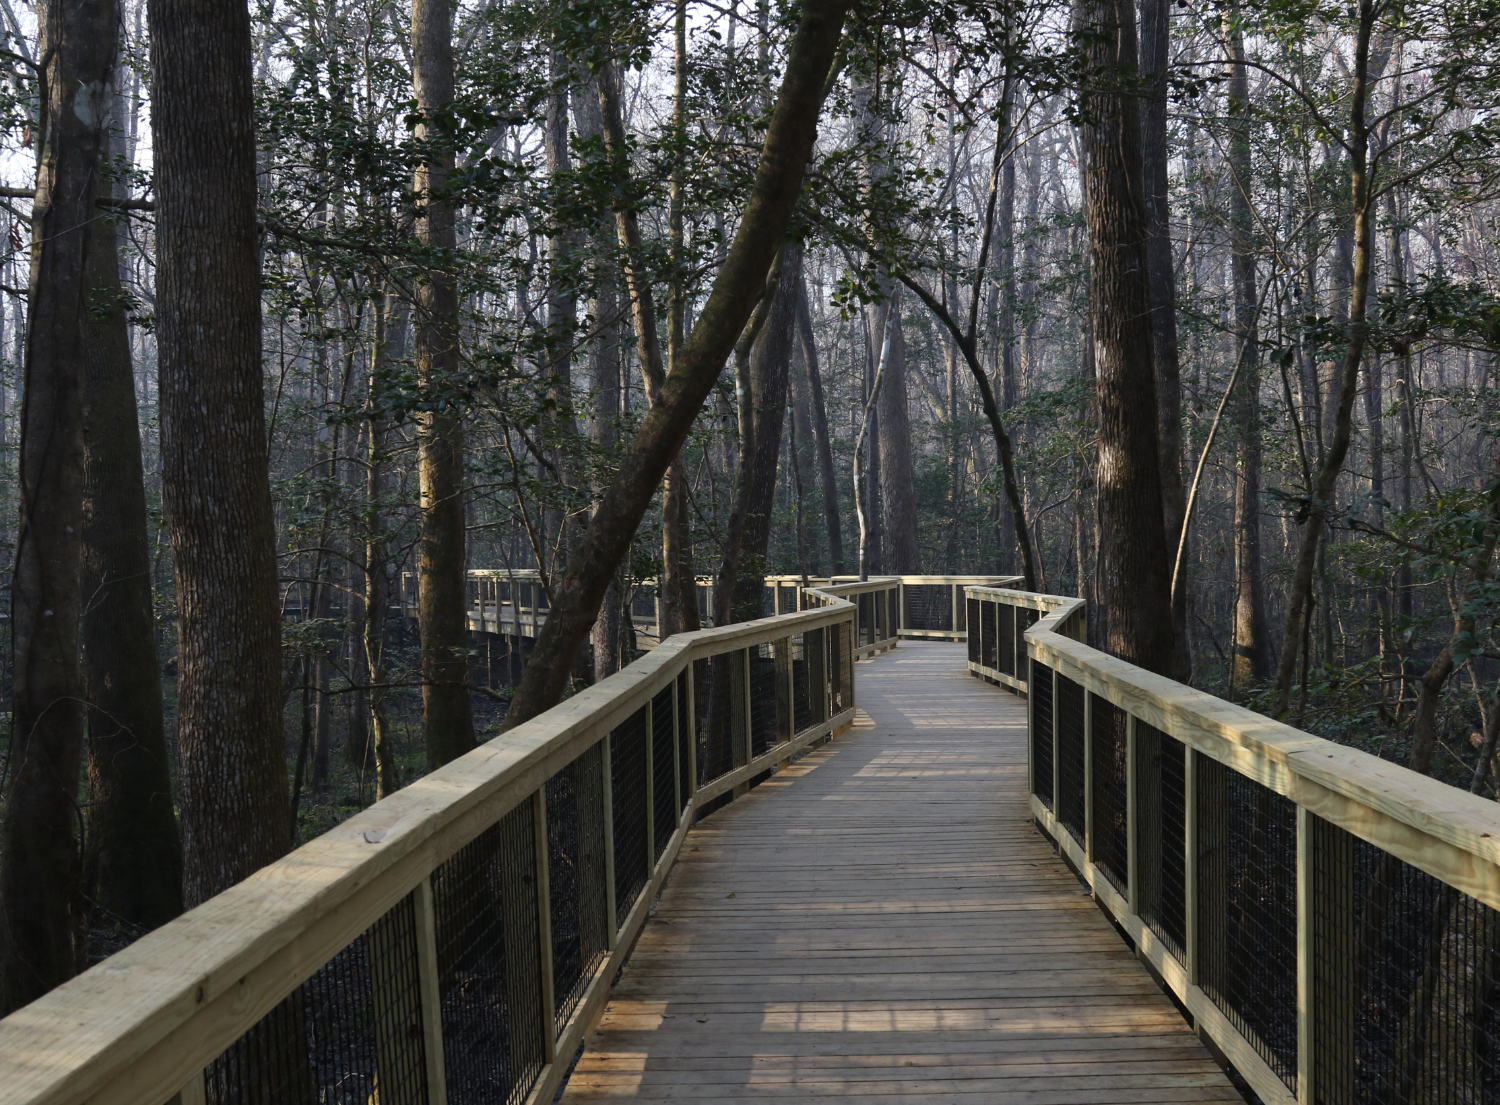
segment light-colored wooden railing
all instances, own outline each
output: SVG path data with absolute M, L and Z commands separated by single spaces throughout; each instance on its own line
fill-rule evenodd
M 972 586 L 1007 587 L 1020 583 L 1020 577 L 1003 575 L 938 576 L 899 575 L 879 577 L 868 582 L 887 585 L 897 583 L 896 591 L 884 607 L 871 604 L 868 612 L 871 628 L 866 637 L 878 632 L 884 641 L 894 628 L 894 637 L 908 639 L 966 640 L 967 634 L 965 588 Z M 801 576 L 768 576 L 766 580 L 770 608 L 778 613 L 795 607 L 796 597 L 800 592 Z M 853 576 L 835 576 L 809 581 L 816 586 L 843 586 L 860 582 Z
M 856 622 L 861 598 L 893 604 L 894 581 L 808 590 L 805 610 L 671 638 L 619 673 L 405 788 L 0 1022 L 0 1102 L 30 1105 L 158 1105 L 167 1101 L 278 1105 L 334 1099 L 444 1105 L 453 1086 L 455 1099 L 516 1103 L 549 1101 L 598 1013 L 693 820 L 708 804 L 745 788 L 803 749 L 839 733 L 853 719 Z M 858 649 L 892 646 L 893 634 Z
M 1266 1103 L 1473 1102 L 1495 1100 L 1500 1074 L 1500 806 L 1363 752 L 1333 743 L 1106 655 L 1082 643 L 1084 604 L 1078 599 L 978 587 L 967 589 L 971 627 L 969 669 L 983 678 L 1028 694 L 1031 806 L 1037 823 L 1055 842 L 1195 1023 Z M 1006 626 L 1021 643 L 1003 647 Z

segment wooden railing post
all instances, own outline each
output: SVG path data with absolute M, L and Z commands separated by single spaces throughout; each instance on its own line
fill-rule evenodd
M 688 790 L 690 798 L 696 795 L 698 786 L 696 724 L 697 719 L 696 706 L 696 664 L 690 661 L 685 668 L 688 674 L 686 683 L 687 703 L 686 715 L 688 728 L 686 744 L 688 757 Z
M 1086 683 L 1082 685 L 1083 707 L 1084 777 L 1083 781 L 1084 817 L 1084 836 L 1083 847 L 1085 859 L 1091 864 L 1094 859 L 1094 841 L 1093 776 L 1094 772 L 1092 731 L 1093 727 L 1093 695 L 1088 691 Z
M 615 888 L 615 846 L 613 828 L 612 771 L 612 734 L 606 734 L 601 741 L 602 761 L 602 780 L 605 880 L 605 895 L 608 939 L 608 949 L 613 952 L 618 940 L 617 906 Z
M 649 880 L 654 875 L 655 857 L 655 794 L 654 733 L 656 725 L 655 697 L 648 699 L 645 711 L 646 719 L 646 729 L 644 745 L 645 769 L 645 829 L 646 843 L 645 878 Z
M 1060 819 L 1061 813 L 1060 796 L 1061 792 L 1058 741 L 1059 710 L 1058 697 L 1058 672 L 1056 666 L 1050 666 L 1048 677 L 1052 683 L 1051 710 L 1051 743 L 1053 812 L 1056 819 Z
M 1184 927 L 1187 980 L 1190 985 L 1195 986 L 1199 984 L 1198 881 L 1197 751 L 1190 746 L 1184 745 Z
M 1297 1096 L 1299 1105 L 1314 1105 L 1314 1022 L 1312 961 L 1313 923 L 1312 893 L 1313 889 L 1313 867 L 1311 815 L 1305 807 L 1298 805 L 1296 809 L 1296 926 L 1297 1048 Z
M 533 796 L 536 886 L 537 890 L 538 924 L 544 1054 L 544 1063 L 550 1064 L 556 1060 L 556 1010 L 550 899 L 549 853 L 546 801 L 546 788 L 544 784 Z
M 1127 813 L 1126 839 L 1127 843 L 1127 908 L 1132 915 L 1139 915 L 1139 884 L 1138 873 L 1139 861 L 1137 835 L 1139 812 L 1137 805 L 1136 782 L 1138 769 L 1136 752 L 1137 742 L 1137 720 L 1133 715 L 1126 713 L 1126 769 Z
M 419 882 L 414 895 L 415 930 L 417 950 L 417 969 L 427 1088 L 428 1105 L 446 1105 L 446 1080 L 442 1025 L 434 898 L 429 877 Z

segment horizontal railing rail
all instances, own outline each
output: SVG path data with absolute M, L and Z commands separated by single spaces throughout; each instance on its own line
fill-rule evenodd
M 896 594 L 887 601 L 891 604 L 879 612 L 894 630 L 897 638 L 914 639 L 965 640 L 968 632 L 964 591 L 969 586 L 1005 587 L 1020 582 L 1020 577 L 1004 575 L 943 576 L 898 575 L 878 577 L 872 582 L 897 583 Z M 773 576 L 766 579 L 769 610 L 779 612 L 796 607 L 787 605 L 787 601 L 799 593 L 801 576 Z M 859 582 L 855 576 L 835 576 L 808 581 L 817 586 L 839 586 Z
M 549 1102 L 597 1015 L 695 816 L 730 791 L 741 791 L 800 751 L 842 731 L 853 720 L 857 600 L 895 590 L 876 584 L 809 591 L 808 610 L 674 637 L 608 679 L 397 792 L 0 1022 L 0 1101 L 29 1104 L 250 1105 L 335 1101 L 441 1105 L 447 1101 Z
M 969 639 L 969 668 L 975 674 L 1027 694 L 1032 813 L 1195 1022 L 1268 1105 L 1500 1100 L 1500 806 L 1373 756 L 1320 738 L 1119 660 L 1083 644 L 1083 600 L 988 588 L 968 588 L 969 617 L 984 628 Z

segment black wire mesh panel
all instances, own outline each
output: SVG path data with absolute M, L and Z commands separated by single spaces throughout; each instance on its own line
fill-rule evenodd
M 1124 895 L 1128 889 L 1128 847 L 1127 724 L 1125 712 L 1105 699 L 1092 694 L 1090 736 L 1092 743 L 1092 859 L 1114 887 Z
M 981 612 L 980 632 L 981 638 L 981 665 L 996 670 L 998 663 L 996 630 L 999 604 L 995 602 L 984 602 Z
M 1030 661 L 1029 694 L 1031 701 L 1031 741 L 1032 791 L 1048 809 L 1053 809 L 1053 694 L 1052 669 L 1034 659 Z
M 950 590 L 950 599 L 952 614 L 958 619 L 953 628 L 956 633 L 966 633 L 969 622 L 967 606 L 962 588 L 956 586 Z
M 565 1024 L 584 995 L 589 979 L 608 949 L 603 783 L 603 741 L 596 743 L 546 783 L 550 912 L 556 1016 L 559 1027 Z
M 1326 1105 L 1374 1105 L 1389 1102 L 1474 1103 L 1500 1101 L 1500 913 L 1316 816 L 1311 817 L 1312 964 L 1315 1100 Z
M 670 684 L 654 696 L 651 703 L 652 723 L 652 752 L 654 833 L 653 837 L 654 851 L 652 864 L 662 856 L 676 827 L 678 808 L 676 790 L 677 768 L 673 697 L 673 690 Z
M 685 810 L 691 798 L 692 784 L 690 765 L 691 732 L 689 706 L 689 672 L 685 669 L 676 679 L 677 697 L 676 706 L 678 727 L 677 732 L 678 751 L 679 813 Z
M 1015 676 L 1015 658 L 1014 607 L 1000 602 L 996 610 L 996 619 L 997 669 L 1007 675 Z
M 1085 841 L 1085 710 L 1084 690 L 1080 685 L 1058 673 L 1055 677 L 1055 687 L 1057 779 L 1056 812 L 1059 820 L 1081 847 Z
M 809 674 L 809 643 L 814 634 L 805 634 L 792 638 L 790 642 L 791 655 L 790 659 L 792 683 L 791 690 L 792 729 L 794 733 L 801 733 L 814 726 Z
M 742 677 L 737 670 L 743 664 L 743 653 L 733 652 L 694 662 L 694 689 L 696 713 L 697 759 L 700 786 L 712 782 L 732 770 L 742 759 L 742 744 L 735 739 L 742 731 L 742 710 L 735 709 L 734 689 L 741 684 Z
M 546 1026 L 542 998 L 539 904 L 537 899 L 535 813 L 528 799 L 435 870 L 432 879 L 447 1096 L 453 1105 L 484 1105 L 519 1102 L 528 1093 L 543 1065 Z
M 1138 913 L 1155 934 L 1180 962 L 1185 963 L 1185 745 L 1137 719 L 1135 742 L 1136 770 L 1136 866 Z
M 1296 936 L 1296 807 L 1291 801 L 1204 755 L 1196 759 L 1198 932 L 1200 986 L 1294 1093 L 1297 1067 Z
M 324 1102 L 342 1105 L 363 1105 L 376 1098 L 404 1105 L 423 1105 L 428 1100 L 418 977 L 414 899 L 408 896 L 341 951 L 204 1069 L 206 1101 L 213 1105 L 319 1105 Z
M 860 648 L 872 642 L 873 623 L 872 610 L 872 595 L 868 592 L 856 595 L 858 637 L 856 642 Z
M 850 653 L 851 633 L 849 623 L 837 623 L 828 627 L 829 702 L 830 716 L 835 716 L 845 709 L 846 687 L 845 676 L 847 668 L 847 658 Z
M 981 663 L 981 654 L 979 634 L 971 632 L 967 634 L 967 657 L 970 663 Z M 966 598 L 966 625 L 978 626 L 980 602 L 977 598 Z
M 647 801 L 647 708 L 643 706 L 611 732 L 611 786 L 616 916 L 616 924 L 621 926 L 649 876 L 650 859 L 647 836 L 649 811 Z
M 750 648 L 750 701 L 751 753 L 752 759 L 769 750 L 780 738 L 777 722 L 778 692 L 777 665 L 773 647 L 769 642 Z
M 1026 631 L 1040 619 L 1040 612 L 1036 609 L 1016 607 L 1014 611 L 1014 622 L 1016 657 L 1017 657 L 1016 674 L 1017 678 L 1022 678 L 1026 668 L 1026 660 L 1028 653 L 1025 637 Z

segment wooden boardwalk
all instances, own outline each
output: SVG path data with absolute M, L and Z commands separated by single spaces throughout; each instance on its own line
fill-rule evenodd
M 567 1102 L 840 1100 L 895 1105 L 947 1098 L 1042 1105 L 1242 1100 L 1168 1000 L 1093 904 L 1087 892 L 1031 825 L 1026 801 L 1025 701 L 969 677 L 962 645 L 907 643 L 857 669 L 861 717 L 852 731 L 709 818 L 690 833 L 673 875 L 565 1092 Z

